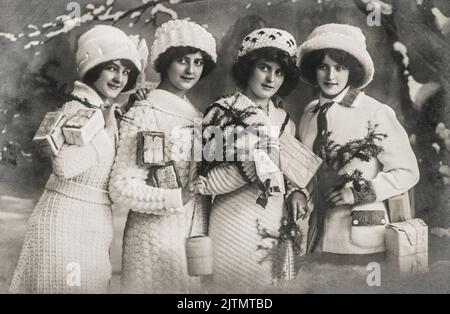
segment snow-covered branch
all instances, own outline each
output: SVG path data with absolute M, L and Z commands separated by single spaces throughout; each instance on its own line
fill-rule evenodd
M 27 50 L 44 44 L 53 38 L 70 32 L 75 28 L 84 24 L 88 24 L 94 21 L 98 21 L 115 24 L 128 18 L 130 21 L 128 26 L 132 27 L 139 22 L 146 12 L 149 12 L 149 17 L 145 19 L 145 24 L 155 20 L 156 15 L 159 13 L 167 14 L 173 19 L 179 18 L 177 12 L 171 7 L 181 3 L 201 2 L 206 0 L 143 0 L 141 5 L 122 11 L 114 9 L 115 0 L 105 0 L 105 3 L 97 6 L 91 3 L 86 5 L 83 13 L 76 10 L 67 14 L 60 15 L 53 21 L 48 21 L 39 26 L 31 24 L 27 25 L 22 32 L 16 34 L 5 32 L 0 32 L 0 38 L 12 42 L 24 41 L 24 49 Z

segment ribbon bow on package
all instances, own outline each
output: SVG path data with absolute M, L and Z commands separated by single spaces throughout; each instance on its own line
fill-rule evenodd
M 276 164 L 279 159 L 279 149 L 272 147 L 267 152 L 262 149 L 254 149 L 254 156 L 256 172 L 259 179 L 261 181 L 260 188 L 262 191 L 261 195 L 258 197 L 257 202 L 259 205 L 265 208 L 268 202 L 268 197 L 276 195 L 283 195 L 285 192 L 284 180 L 282 171 L 280 169 Z

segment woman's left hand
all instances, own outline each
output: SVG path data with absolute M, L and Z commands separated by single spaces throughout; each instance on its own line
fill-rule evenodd
M 129 98 L 128 105 L 130 107 L 135 103 L 133 102 L 145 100 L 147 98 L 147 94 L 151 91 L 149 89 L 145 88 L 139 88 L 141 89 L 137 89 L 133 94 L 131 94 Z
M 343 189 L 337 190 L 332 191 L 327 197 L 326 201 L 335 207 L 338 206 L 350 205 L 354 205 L 355 201 L 353 193 L 350 187 L 344 187 Z

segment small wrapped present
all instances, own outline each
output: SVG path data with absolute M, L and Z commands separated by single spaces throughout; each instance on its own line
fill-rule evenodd
M 292 136 L 284 132 L 280 139 L 280 163 L 283 174 L 298 188 L 305 188 L 318 170 L 323 161 L 305 146 Z
M 164 157 L 165 136 L 164 132 L 143 131 L 137 133 L 137 164 L 140 166 L 165 166 Z
M 402 272 L 422 273 L 428 271 L 428 228 L 422 219 L 411 219 L 406 221 L 388 224 L 386 227 L 385 238 L 386 245 L 387 259 L 392 265 Z
M 399 195 L 388 199 L 389 214 L 391 222 L 400 222 L 408 220 L 412 218 L 412 213 L 409 196 L 408 192 Z
M 65 137 L 66 143 L 74 145 L 83 146 L 89 143 L 100 130 L 104 128 L 105 124 L 104 120 L 103 115 L 100 110 L 88 109 L 79 109 L 76 114 L 67 121 L 63 128 L 63 132 Z
M 167 189 L 174 189 L 181 188 L 181 183 L 177 172 L 175 166 L 174 162 L 168 162 L 165 166 L 155 167 L 151 169 L 152 173 L 152 185 L 156 187 Z
M 44 156 L 55 156 L 58 154 L 59 150 L 64 143 L 64 137 L 61 127 L 66 123 L 67 119 L 61 112 L 55 111 L 57 112 L 48 112 L 45 116 L 32 140 L 37 143 L 38 149 L 40 153 Z

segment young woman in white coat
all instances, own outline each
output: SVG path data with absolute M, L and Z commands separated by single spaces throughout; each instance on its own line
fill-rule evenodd
M 119 94 L 133 88 L 146 56 L 140 56 L 137 45 L 121 30 L 111 26 L 97 25 L 79 37 L 76 55 L 77 66 L 81 81 L 75 82 L 71 101 L 66 102 L 59 111 L 69 119 L 76 115 L 78 110 L 90 108 L 104 113 L 105 126 L 85 146 L 71 145 L 64 143 L 56 157 L 52 158 L 53 171 L 39 200 L 29 220 L 22 250 L 10 289 L 10 293 L 103 293 L 108 292 L 111 270 L 109 250 L 113 235 L 111 204 L 108 191 L 108 184 L 116 150 L 115 145 L 118 129 L 114 113 L 115 107 L 112 102 Z
M 271 287 L 279 281 L 282 258 L 277 255 L 276 243 L 272 242 L 262 233 L 266 232 L 277 238 L 282 218 L 285 214 L 284 181 L 282 173 L 277 183 L 278 193 L 272 193 L 276 178 L 265 180 L 259 177 L 254 160 L 250 155 L 258 141 L 265 142 L 278 146 L 278 137 L 285 132 L 294 136 L 295 126 L 281 105 L 280 98 L 288 95 L 295 87 L 298 80 L 298 70 L 295 62 L 296 46 L 295 40 L 291 34 L 283 30 L 271 28 L 262 28 L 254 31 L 244 37 L 232 70 L 233 77 L 240 90 L 228 97 L 221 98 L 208 108 L 203 119 L 203 135 L 205 159 L 200 170 L 199 180 L 204 184 L 198 191 L 203 194 L 214 196 L 209 223 L 209 234 L 213 241 L 214 249 L 214 274 L 207 280 L 213 289 L 224 291 L 254 292 Z M 220 129 L 221 133 L 213 135 L 210 131 Z M 257 131 L 258 136 L 253 136 L 252 128 Z
M 357 255 L 377 254 L 382 257 L 385 250 L 384 237 L 385 225 L 390 221 L 383 201 L 406 192 L 419 181 L 419 173 L 416 158 L 410 145 L 408 135 L 397 119 L 394 111 L 386 105 L 360 91 L 371 82 L 374 74 L 374 67 L 372 59 L 366 48 L 365 38 L 360 28 L 342 24 L 326 24 L 316 28 L 299 49 L 299 64 L 302 78 L 320 89 L 320 96 L 306 107 L 298 127 L 298 134 L 302 142 L 322 158 L 328 170 L 322 170 L 315 188 L 317 197 L 310 221 L 309 238 L 309 252 L 317 251 L 340 254 L 358 259 Z M 354 180 L 335 180 L 346 176 L 353 176 Z
M 189 232 L 189 228 L 194 207 L 192 180 L 195 173 L 195 165 L 191 153 L 193 142 L 193 127 L 196 121 L 201 119 L 201 113 L 189 100 L 186 95 L 198 82 L 213 70 L 217 58 L 215 39 L 208 31 L 196 23 L 184 20 L 172 20 L 163 24 L 156 30 L 155 37 L 151 50 L 151 64 L 161 76 L 161 81 L 157 87 L 146 95 L 144 89 L 137 92 L 137 99 L 144 97 L 143 101 L 137 101 L 125 116 L 133 120 L 133 124 L 123 124 L 121 128 L 119 146 L 110 184 L 112 200 L 129 210 L 123 241 L 121 286 L 123 292 L 156 293 L 181 293 L 190 291 L 194 288 L 187 272 L 184 242 Z M 137 164 L 138 144 L 138 133 L 143 131 L 159 132 L 164 134 L 164 145 L 156 149 L 156 155 L 164 158 L 159 166 Z M 162 185 L 148 179 L 153 172 L 162 169 L 169 169 L 178 179 L 173 176 L 169 185 Z

